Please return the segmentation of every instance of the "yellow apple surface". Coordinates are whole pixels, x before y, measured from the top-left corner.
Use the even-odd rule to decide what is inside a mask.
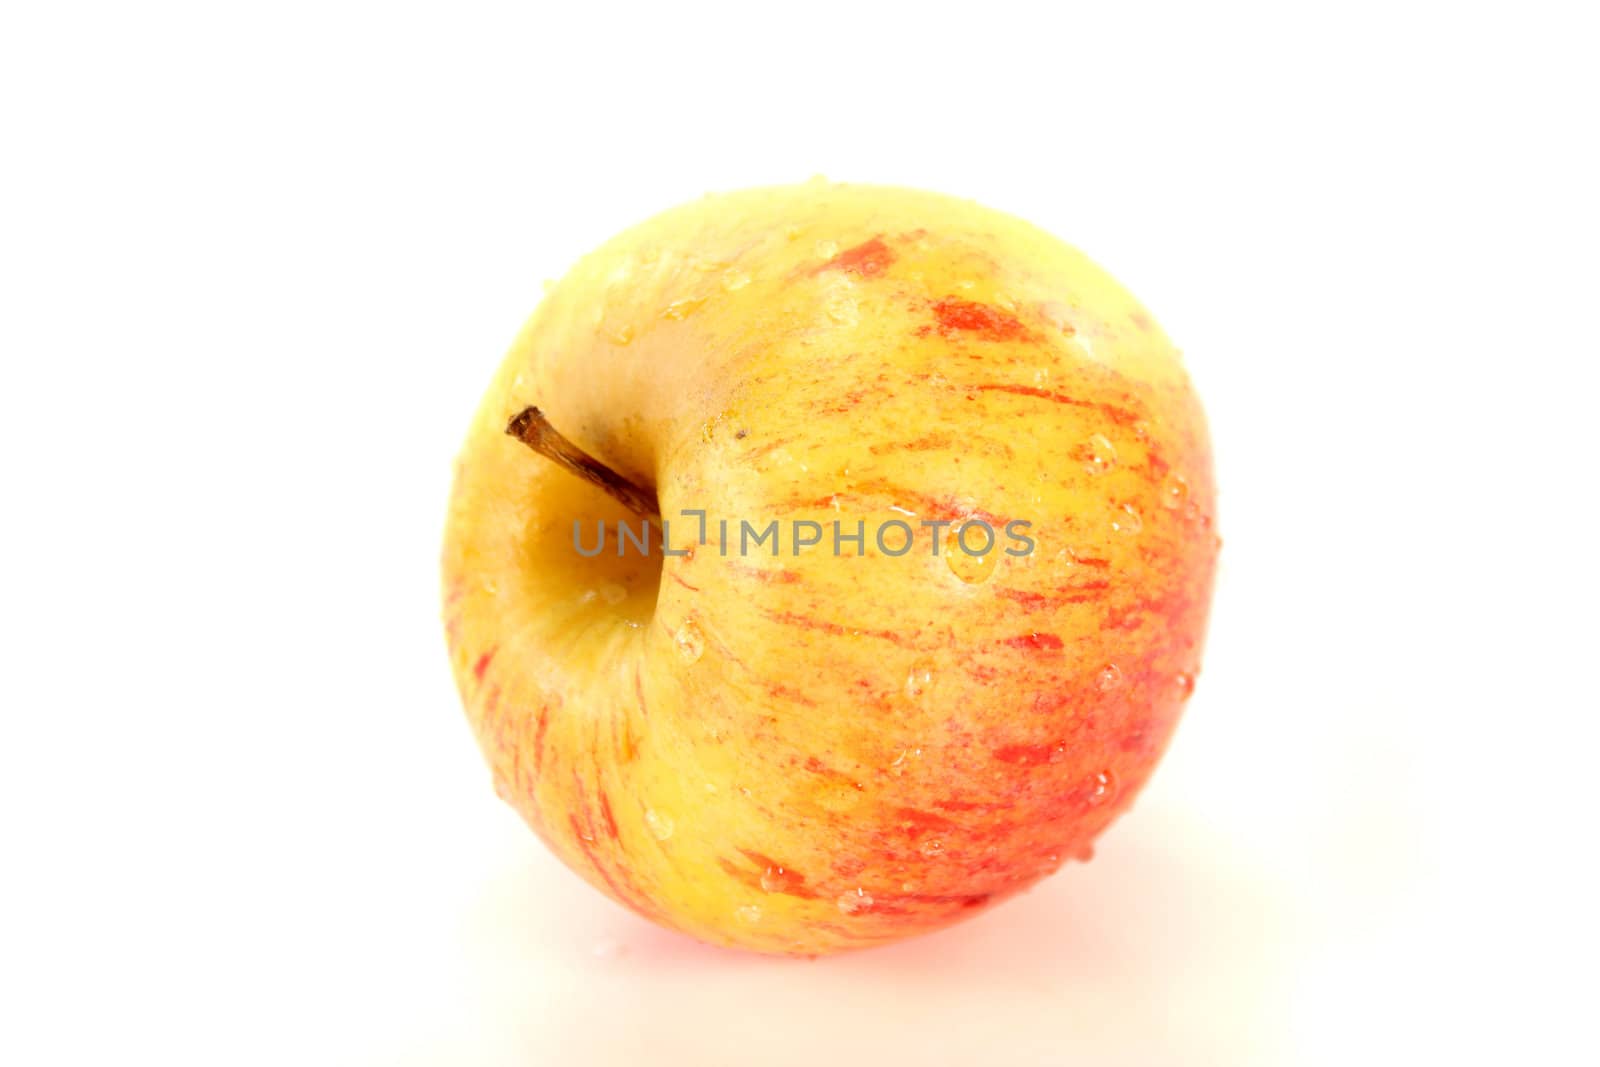
[[[913,190],[817,182],[709,197],[664,213],[600,246],[548,292],[490,385],[458,461],[442,556],[446,635],[458,689],[498,791],[566,865],[628,909],[708,942],[771,953],[813,955],[895,941],[975,914],[1078,858],[1146,783],[1195,684],[1216,558],[1213,473],[1204,417],[1173,345],[1141,304],[1079,252],[1021,220],[957,199]],[[655,500],[668,542],[604,489],[507,434],[508,423],[533,405],[575,447]],[[648,553],[619,535],[619,522],[651,539]]]

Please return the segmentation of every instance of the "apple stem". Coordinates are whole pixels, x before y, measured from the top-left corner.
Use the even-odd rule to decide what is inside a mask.
[[[537,407],[529,406],[513,417],[507,426],[506,433],[522,442],[537,453],[605,491],[638,515],[652,522],[660,522],[660,516],[654,493],[626,479],[581,449],[557,431]]]

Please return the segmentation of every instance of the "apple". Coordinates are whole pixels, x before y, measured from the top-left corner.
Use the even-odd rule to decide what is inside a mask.
[[[645,221],[589,254],[548,292],[491,383],[457,462],[443,551],[444,618],[454,678],[498,791],[564,863],[619,903],[658,923],[721,946],[808,956],[894,941],[974,915],[1090,851],[1150,776],[1195,685],[1217,554],[1212,464],[1204,416],[1174,347],[1145,308],[1079,252],[1025,222],[962,200],[912,190],[817,182],[709,197]]]

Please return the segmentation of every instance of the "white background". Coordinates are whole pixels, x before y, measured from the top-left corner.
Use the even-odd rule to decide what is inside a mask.
[[[0,19],[1,806],[0,1059],[9,1062],[532,1064],[1580,1062],[1592,1056],[1596,716],[1596,191],[1593,33],[1581,4],[1008,6],[536,5],[9,3]],[[1087,250],[1143,298],[1183,348],[1214,423],[1225,545],[1206,671],[1166,764],[1096,857],[966,926],[894,948],[806,964],[716,953],[635,920],[566,873],[494,797],[450,685],[438,620],[436,558],[451,460],[481,390],[547,278],[626,224],[705,192],[821,174],[950,191],[1026,217]]]

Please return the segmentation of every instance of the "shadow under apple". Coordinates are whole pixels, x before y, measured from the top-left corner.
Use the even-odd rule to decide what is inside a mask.
[[[892,946],[810,961],[768,958],[715,949],[656,927],[604,901],[530,843],[526,859],[492,882],[461,933],[475,1017],[472,1045],[497,1063],[813,1063],[829,1057],[855,1063],[878,1057],[927,1063],[1057,1063],[1089,1055],[1098,1063],[1269,1063],[1282,1040],[1289,990],[1289,947],[1296,933],[1284,897],[1264,871],[1213,831],[1178,812],[1153,805],[1130,814],[1103,839],[1091,864],[1070,866],[1029,891],[950,929]]]

